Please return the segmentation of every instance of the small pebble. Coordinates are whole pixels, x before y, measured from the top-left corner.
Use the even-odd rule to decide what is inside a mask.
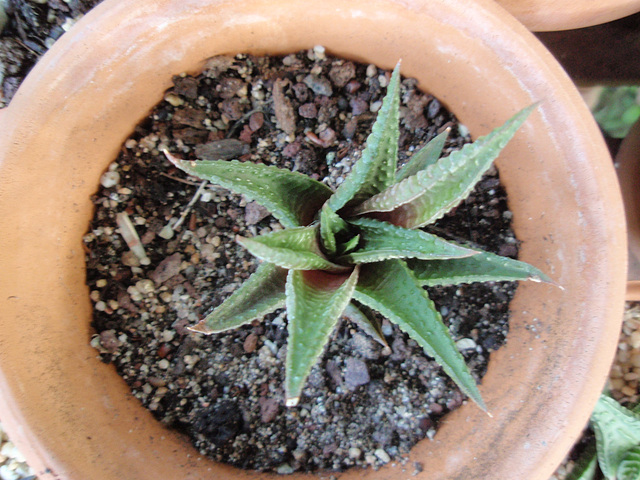
[[[376,450],[375,450],[374,454],[381,462],[386,464],[387,463],[391,460],[388,454],[384,449],[380,448]]]
[[[350,449],[349,447],[348,453],[349,457],[353,459],[359,459],[362,455],[362,450],[359,448],[355,447],[351,447]]]
[[[111,188],[117,185],[120,181],[120,176],[118,172],[114,171],[106,171],[101,177],[100,182],[103,187],[107,188]]]
[[[289,464],[285,463],[277,467],[276,472],[281,475],[285,475],[292,474],[294,471],[292,467]]]
[[[468,350],[475,349],[477,346],[474,340],[473,340],[469,338],[462,338],[456,342],[456,346],[457,346],[459,350]]]

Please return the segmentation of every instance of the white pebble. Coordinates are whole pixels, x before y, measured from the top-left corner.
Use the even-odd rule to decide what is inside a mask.
[[[166,101],[173,106],[176,107],[183,105],[185,103],[183,99],[179,96],[175,94],[171,93],[170,93],[165,96],[165,101]]]
[[[381,448],[380,448],[376,450],[375,450],[374,454],[381,462],[386,463],[390,462],[391,459],[385,450]]]
[[[174,231],[171,227],[170,225],[165,225],[162,229],[158,235],[162,238],[166,239],[167,240],[171,239],[174,235]]]
[[[138,292],[139,292],[143,294],[147,294],[152,293],[155,289],[155,285],[153,281],[149,279],[144,279],[137,282],[136,282],[135,286]]]
[[[118,172],[114,171],[106,171],[101,177],[100,182],[103,187],[108,188],[114,187],[118,184],[120,180],[120,176]]]
[[[362,450],[359,448],[355,447],[351,447],[350,449],[349,447],[348,453],[349,457],[353,459],[358,459],[360,458],[362,454]]]
[[[12,458],[19,462],[24,462],[25,460],[18,450],[14,443],[9,441],[4,444],[0,450],[0,454],[9,458]]]
[[[1,466],[0,467],[0,479],[5,480],[19,480],[21,476],[16,470],[11,470],[8,465],[3,465]]]
[[[292,474],[294,471],[292,467],[286,463],[279,465],[276,470],[278,474],[283,475]]]
[[[162,340],[166,343],[170,342],[174,339],[176,332],[172,330],[164,330],[162,333]]]
[[[375,65],[371,64],[370,63],[367,67],[366,72],[366,76],[370,78],[377,74],[377,68]]]
[[[325,58],[325,47],[320,45],[316,45],[313,49],[315,55],[317,59],[321,59],[320,60]]]
[[[464,350],[475,349],[477,345],[476,345],[475,341],[469,338],[462,338],[456,342],[456,346],[457,346],[459,350]]]
[[[163,370],[167,370],[169,368],[170,364],[168,360],[166,359],[161,359],[158,363],[158,367]]]

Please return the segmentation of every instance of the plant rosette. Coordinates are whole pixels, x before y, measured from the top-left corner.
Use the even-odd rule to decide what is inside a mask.
[[[126,137],[169,87],[172,74],[200,71],[204,59],[229,52],[284,54],[321,44],[335,55],[391,68],[401,57],[404,72],[446,105],[478,139],[525,106],[542,101],[496,161],[508,194],[516,235],[523,242],[520,259],[539,268],[565,289],[525,281],[510,306],[513,312],[507,346],[494,354],[480,390],[492,418],[470,403],[449,415],[433,441],[422,441],[413,448],[408,459],[426,466],[416,479],[546,479],[577,438],[601,391],[616,347],[623,306],[624,282],[617,273],[625,268],[626,248],[622,204],[607,150],[577,91],[552,57],[524,27],[491,2],[397,2],[389,0],[315,3],[294,1],[180,2],[171,0],[127,2],[106,0],[64,35],[33,70],[1,117],[0,215],[6,225],[0,243],[3,278],[1,282],[0,407],[3,424],[41,478],[92,479],[212,478],[265,478],[269,475],[239,470],[204,459],[179,435],[162,427],[131,396],[126,385],[109,366],[100,363],[89,343],[91,307],[86,286],[82,239],[93,210],[89,198]],[[347,471],[340,478],[390,479],[408,475],[404,465],[390,464],[379,470]],[[315,478],[310,474],[290,478]]]
[[[237,237],[237,241],[263,262],[258,269],[238,290],[191,330],[209,334],[238,328],[286,306],[289,342],[287,350],[285,392],[287,407],[296,406],[312,366],[317,363],[339,319],[345,311],[381,344],[387,345],[379,323],[360,311],[359,304],[380,312],[415,340],[481,409],[487,410],[475,382],[434,304],[422,287],[486,281],[529,280],[550,282],[549,278],[537,268],[522,262],[454,243],[419,229],[436,221],[466,198],[536,105],[526,107],[494,131],[444,158],[440,158],[448,132],[443,132],[414,154],[406,165],[398,170],[400,67],[398,63],[391,76],[387,93],[360,158],[335,192],[322,183],[296,172],[258,163],[221,160],[188,161],[179,159],[165,150],[168,159],[186,173],[228,189],[265,206],[286,229],[250,238]]]

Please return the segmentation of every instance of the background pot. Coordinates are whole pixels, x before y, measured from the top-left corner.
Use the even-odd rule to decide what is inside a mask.
[[[640,11],[640,0],[497,0],[500,4],[532,31],[552,31],[582,28],[609,22],[632,14]]]
[[[629,259],[628,268],[627,301],[640,301],[640,179],[640,121],[637,121],[631,128],[621,145],[616,156],[617,171],[622,192],[626,216],[627,226]]]
[[[100,174],[116,156],[122,142],[170,85],[172,74],[200,69],[205,58],[226,52],[287,53],[322,43],[332,53],[390,68],[402,57],[404,74],[417,77],[421,86],[441,99],[476,136],[489,132],[522,107],[536,101],[543,101],[497,162],[514,212],[514,227],[522,243],[521,258],[543,269],[565,289],[533,283],[521,285],[511,306],[513,314],[507,346],[493,355],[481,390],[494,418],[467,404],[446,418],[434,441],[422,441],[411,451],[410,460],[422,462],[425,470],[414,478],[452,480],[547,479],[579,434],[599,396],[615,349],[622,315],[624,283],[618,272],[625,268],[626,250],[622,205],[610,159],[595,123],[568,78],[550,55],[525,28],[491,1],[326,0],[322,2],[247,0],[240,1],[184,0],[106,0],[63,36],[34,69],[0,119],[0,216],[2,220],[0,300],[0,414],[7,430],[42,478],[85,480],[144,479],[264,478],[268,475],[240,471],[202,459],[180,436],[163,428],[140,405],[111,367],[100,363],[89,345],[91,308],[84,280],[83,236],[93,211],[89,196],[97,189]],[[349,471],[339,478],[388,479],[406,476],[405,467],[393,464],[378,471]]]

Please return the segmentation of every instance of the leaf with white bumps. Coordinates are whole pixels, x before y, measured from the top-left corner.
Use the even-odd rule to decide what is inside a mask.
[[[350,268],[342,265],[338,265],[328,260],[321,250],[318,241],[318,224],[307,227],[299,227],[282,230],[251,238],[237,237],[237,241],[256,257],[286,269],[301,270],[314,270],[319,269],[336,272],[350,270]]]
[[[197,324],[189,328],[190,330],[208,334],[215,333],[237,328],[276,310],[284,306],[285,300],[285,287],[287,271],[272,264],[262,263],[246,282],[203,320]]]
[[[289,324],[288,328],[289,336],[286,363],[286,380],[285,385],[287,406],[295,406],[298,402],[305,382],[313,366],[319,358],[339,318],[351,300],[358,278],[359,270],[357,266],[350,274],[337,275],[321,271],[290,271],[286,282],[286,305]]]
[[[349,223],[357,228],[360,233],[360,239],[359,246],[352,252],[340,258],[351,263],[370,263],[393,258],[418,258],[426,260],[465,257],[476,254],[473,250],[454,244],[434,235],[422,231],[405,229],[388,223],[366,218],[351,219]]]
[[[367,141],[361,157],[355,164],[351,172],[329,200],[328,205],[335,213],[346,206],[358,203],[384,190],[395,181],[397,162],[399,128],[400,64],[398,63],[393,72],[387,89],[387,93]]]
[[[410,259],[406,262],[421,285],[426,286],[452,285],[466,283],[496,281],[509,281],[526,280],[551,283],[551,279],[537,268],[524,262],[474,249],[475,255],[459,258],[428,261]]]
[[[401,260],[389,260],[382,262],[363,265],[360,279],[353,297],[359,302],[381,313],[413,338],[444,370],[452,378],[465,394],[472,399],[485,411],[486,407],[477,388],[476,383],[440,315],[424,289],[418,285],[410,271]]]
[[[333,193],[331,189],[322,183],[297,172],[293,172],[272,166],[247,162],[217,160],[213,161],[188,161],[179,159],[165,151],[167,158],[176,166],[187,173],[228,189],[235,193],[242,194],[262,205],[286,227],[306,226],[314,220],[314,216],[324,203]]]
[[[417,228],[431,223],[440,218],[467,197],[481,177],[490,167],[497,156],[537,105],[531,105],[517,113],[503,125],[485,136],[442,159],[416,174],[393,185],[354,208],[355,214],[376,213],[375,217],[406,228]]]

